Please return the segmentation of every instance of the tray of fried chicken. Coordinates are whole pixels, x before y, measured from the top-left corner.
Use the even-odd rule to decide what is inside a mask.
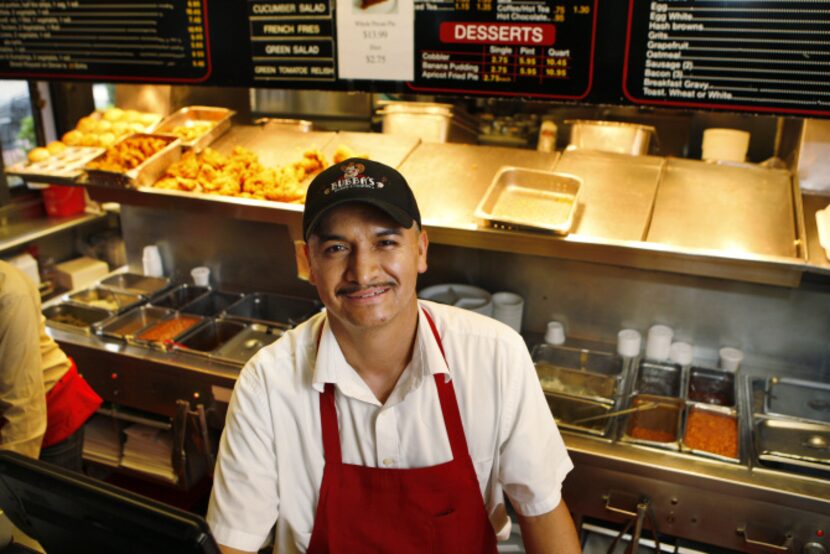
[[[104,186],[149,186],[163,175],[169,166],[179,160],[182,150],[180,138],[170,135],[160,135],[139,133],[128,136],[107,149],[105,152],[86,164],[85,168],[90,184]]]
[[[263,164],[257,154],[238,145],[227,155],[208,147],[199,154],[192,151],[185,153],[179,161],[168,168],[164,176],[152,186],[161,189],[291,203],[303,203],[308,184],[312,177],[330,165],[319,149],[313,149],[303,152],[297,160],[281,166],[270,167]],[[338,163],[356,154],[344,145],[335,151],[331,163]]]

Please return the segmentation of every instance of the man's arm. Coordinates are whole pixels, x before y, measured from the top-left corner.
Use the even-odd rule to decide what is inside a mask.
[[[577,554],[581,552],[581,546],[571,516],[563,499],[555,509],[542,515],[529,517],[517,515],[521,529],[524,544],[527,554]]]

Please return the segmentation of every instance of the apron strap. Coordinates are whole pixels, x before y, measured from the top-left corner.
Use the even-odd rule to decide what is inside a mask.
[[[325,463],[342,464],[342,459],[338,421],[335,403],[335,396],[334,385],[326,382],[324,391],[320,396],[320,407]]]

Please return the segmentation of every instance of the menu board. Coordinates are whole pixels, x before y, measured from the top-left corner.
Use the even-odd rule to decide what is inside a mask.
[[[211,72],[206,0],[149,1],[77,0],[3,0],[0,4],[0,76],[41,78],[76,76],[106,80],[124,80],[147,81],[162,79],[166,82],[203,82]]]
[[[265,0],[248,0],[248,14],[252,55],[252,80],[258,83],[295,81],[302,82],[332,82],[336,80],[334,26],[331,4],[328,0]]]
[[[830,106],[830,1],[816,0],[630,0],[625,64],[624,93],[627,99],[638,104],[774,111],[778,113],[827,114]]]
[[[416,20],[416,76],[409,88],[416,91],[480,93],[566,99],[583,99],[588,95],[592,83],[598,0],[521,0],[415,0]]]

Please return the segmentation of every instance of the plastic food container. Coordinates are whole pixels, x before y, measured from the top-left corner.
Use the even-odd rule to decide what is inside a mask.
[[[41,192],[47,214],[51,217],[66,217],[84,212],[86,206],[85,189],[77,186],[67,186],[51,185],[46,188],[42,189]]]

